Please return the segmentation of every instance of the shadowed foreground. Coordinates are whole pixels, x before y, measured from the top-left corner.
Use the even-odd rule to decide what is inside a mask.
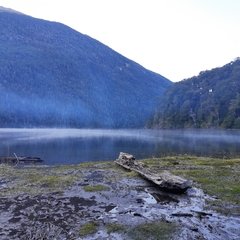
[[[46,166],[26,167],[13,167],[4,165],[0,166],[1,177],[0,182],[1,195],[0,202],[0,239],[7,239],[70,239],[199,239],[237,239],[240,234],[240,229],[239,182],[240,159],[215,159],[181,156],[158,159],[149,159],[141,161],[144,165],[157,171],[165,169],[194,180],[195,187],[188,190],[185,194],[179,195],[162,192],[153,185],[132,172],[124,170],[112,162],[88,163],[78,165],[51,167]],[[204,194],[200,187],[204,189]]]

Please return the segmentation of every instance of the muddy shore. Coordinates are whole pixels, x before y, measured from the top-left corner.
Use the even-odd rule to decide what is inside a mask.
[[[240,224],[239,203],[227,201],[203,191],[199,182],[194,181],[194,187],[190,189],[184,194],[172,194],[163,192],[151,183],[143,179],[133,172],[126,171],[112,162],[103,162],[99,163],[88,163],[77,165],[52,167],[48,166],[13,166],[0,165],[0,188],[1,192],[0,203],[0,240],[19,239],[184,239],[239,239],[240,233]],[[153,159],[142,161],[148,167],[161,170],[162,168],[177,171],[189,170],[190,163],[185,166],[184,158],[170,159]],[[233,167],[232,162],[224,163],[227,170],[232,167],[238,177],[240,162],[236,161]],[[204,166],[196,163],[194,169],[195,170]],[[226,208],[225,213],[217,208]],[[208,166],[204,164],[205,172]]]

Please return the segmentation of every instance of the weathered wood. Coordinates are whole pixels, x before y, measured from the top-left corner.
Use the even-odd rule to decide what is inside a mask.
[[[187,189],[191,187],[191,181],[185,179],[181,177],[174,175],[167,171],[164,171],[160,173],[155,173],[149,169],[145,168],[140,162],[135,161],[135,159],[133,155],[126,153],[121,152],[118,159],[115,162],[119,165],[129,170],[135,171],[136,172],[146,179],[150,181],[151,181],[157,185],[162,189],[166,191],[177,193],[182,193],[186,191]]]
[[[8,164],[25,163],[40,163],[44,161],[41,158],[37,157],[25,157],[21,156],[17,157],[16,156],[14,157],[0,157],[0,163],[3,164],[3,163]]]

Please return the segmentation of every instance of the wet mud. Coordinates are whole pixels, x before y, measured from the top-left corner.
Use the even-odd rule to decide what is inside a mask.
[[[172,238],[177,239],[189,240],[194,239],[206,239],[212,240],[219,239],[230,240],[239,239],[240,233],[240,216],[225,216],[206,208],[206,202],[210,197],[203,193],[201,189],[193,188],[189,189],[186,194],[179,195],[162,192],[152,184],[138,177],[118,177],[118,171],[114,170],[81,169],[82,178],[81,181],[77,181],[71,186],[61,191],[35,195],[31,195],[24,193],[14,197],[0,197],[0,240],[19,239],[36,239],[40,236],[46,236],[50,239],[89,239],[132,239],[128,234],[128,229],[141,224],[155,222],[174,223],[177,228]],[[83,225],[90,222],[96,224],[97,229],[94,233],[83,235],[78,234]],[[86,191],[83,187],[96,185],[101,184],[107,187],[106,190],[96,191]],[[125,231],[108,232],[107,227],[110,224],[117,224],[125,227]]]

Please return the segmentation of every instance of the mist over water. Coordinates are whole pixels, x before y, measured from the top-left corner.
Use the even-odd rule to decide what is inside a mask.
[[[158,157],[167,155],[188,154],[207,156],[228,157],[240,155],[240,131],[236,130],[141,130],[113,130],[91,129],[0,129],[0,156],[13,156],[13,152],[20,156],[35,156],[40,157],[45,160],[44,164],[71,164],[89,161],[111,160],[115,160],[121,151],[134,154],[138,159],[148,157]]]

